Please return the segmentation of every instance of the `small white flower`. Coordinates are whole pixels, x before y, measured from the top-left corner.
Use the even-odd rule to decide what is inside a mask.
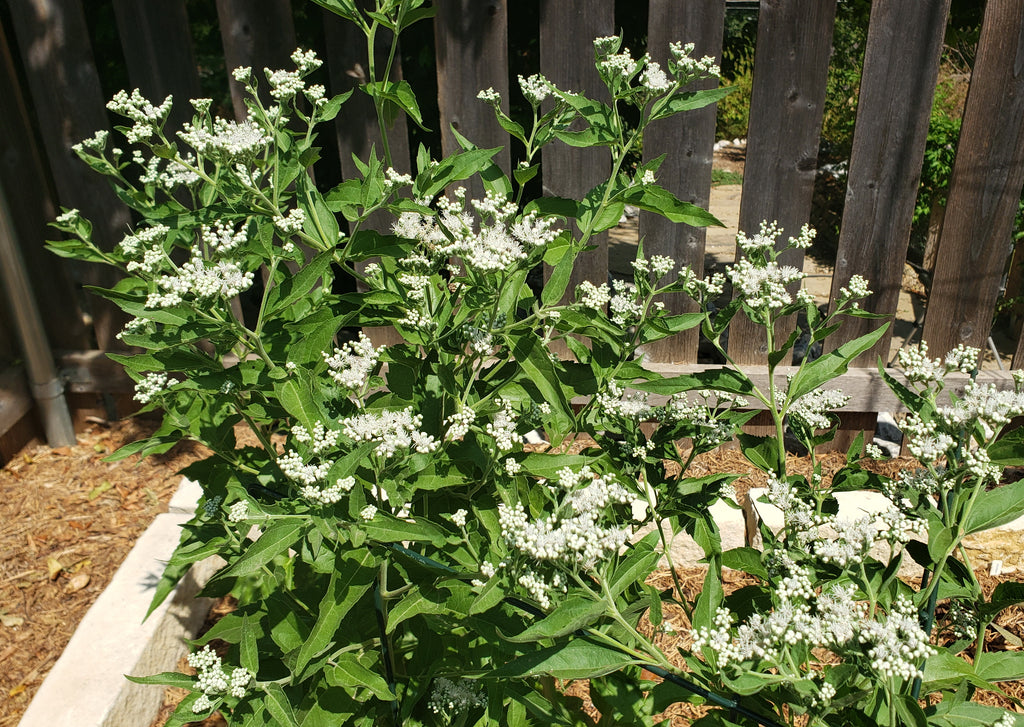
[[[365,521],[369,521],[373,520],[378,510],[374,505],[368,505],[360,511],[360,517]]]
[[[467,521],[467,517],[468,513],[465,509],[460,509],[451,515],[451,519],[454,524],[459,527],[465,527]]]

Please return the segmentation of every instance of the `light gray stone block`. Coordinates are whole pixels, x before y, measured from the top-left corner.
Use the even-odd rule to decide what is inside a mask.
[[[170,502],[168,507],[169,513],[183,513],[191,515],[194,514],[199,500],[202,495],[202,489],[199,483],[184,476],[181,482]]]
[[[159,515],[134,546],[112,580],[82,620],[69,643],[40,688],[20,722],[20,727],[137,727],[150,724],[163,702],[163,687],[132,684],[125,679],[125,674],[146,675],[173,670],[186,651],[183,639],[193,637],[208,613],[212,600],[193,598],[218,565],[212,559],[196,565],[163,604],[143,621],[164,566],[179,541],[180,527],[190,516],[181,512]]]

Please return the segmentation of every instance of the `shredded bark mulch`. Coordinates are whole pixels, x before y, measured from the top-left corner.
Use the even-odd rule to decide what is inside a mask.
[[[45,446],[28,446],[0,470],[0,722],[0,727],[15,727],[46,675],[59,657],[84,614],[101,593],[137,539],[158,513],[167,512],[168,503],[182,479],[176,472],[202,455],[200,447],[183,443],[165,455],[140,461],[135,456],[118,462],[104,462],[105,457],[124,444],[140,439],[153,431],[157,424],[139,419],[112,423],[97,421],[78,437],[77,446],[52,449]]]

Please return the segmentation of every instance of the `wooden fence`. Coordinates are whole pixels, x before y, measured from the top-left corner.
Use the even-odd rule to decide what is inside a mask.
[[[78,290],[82,283],[109,284],[105,270],[65,263],[42,250],[57,205],[78,208],[94,222],[97,242],[111,247],[124,235],[130,212],[69,150],[72,144],[109,125],[82,0],[11,0],[0,17],[0,185],[8,201],[52,350],[62,369],[73,406],[88,412],[131,390],[128,381],[103,362],[102,351],[117,347],[118,312],[94,299],[85,315]],[[836,292],[856,273],[868,278],[874,292],[865,307],[889,315],[896,311],[950,0],[875,0],[872,7],[833,288]],[[940,241],[924,335],[934,353],[962,344],[984,346],[1006,263],[1014,217],[1024,178],[1024,5],[1019,0],[988,0]],[[788,234],[798,230],[810,213],[837,0],[761,0],[739,228],[754,232],[762,220],[777,220]],[[507,103],[510,89],[508,16],[526,6],[504,0],[433,0],[439,11],[433,24],[442,151],[454,150],[450,126],[482,146],[508,146],[508,140],[476,93],[493,86]],[[173,94],[179,102],[199,94],[199,78],[184,0],[110,0],[129,81],[151,99]],[[592,38],[617,31],[614,0],[538,0],[539,70],[561,87],[600,95],[592,60]],[[297,39],[289,0],[215,0],[226,66],[284,67]],[[716,111],[711,107],[654,124],[644,140],[644,157],[669,153],[658,180],[685,200],[708,206]],[[670,40],[694,41],[697,55],[721,56],[724,19],[732,0],[649,0],[649,49],[663,64]],[[0,435],[0,457],[19,445],[31,405],[17,362],[18,344],[5,302],[0,300]],[[607,160],[601,152],[553,146],[542,155],[544,193],[577,197],[606,177]],[[366,66],[365,47],[343,23],[324,13],[321,56],[327,59],[331,94],[346,91]],[[641,213],[638,227],[649,254],[664,254],[700,270],[704,263],[705,231]],[[889,351],[889,334],[859,359],[844,384],[854,396],[849,424],[873,427],[873,412],[896,407],[879,387],[873,363]],[[334,143],[342,172],[351,173],[349,155],[366,153],[376,136],[371,108],[357,95],[336,123]],[[670,371],[697,366],[697,331],[689,331],[651,348],[649,358]],[[743,364],[763,361],[764,343],[751,328],[733,323],[729,353]],[[608,275],[607,237],[580,264],[576,280],[605,281]],[[834,346],[864,331],[847,324],[828,345]],[[786,263],[802,266],[802,252],[790,251]],[[394,157],[409,164],[409,147],[398,147]],[[240,111],[239,89],[231,81],[234,109]],[[687,303],[674,299],[668,305],[681,312]],[[510,154],[497,157],[508,172]],[[639,3],[624,0],[620,13]],[[1024,361],[1021,345],[1013,363]]]

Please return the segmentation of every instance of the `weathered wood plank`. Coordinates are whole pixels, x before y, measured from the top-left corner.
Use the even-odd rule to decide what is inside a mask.
[[[950,182],[948,199],[923,335],[937,355],[962,344],[983,348],[988,337],[1003,270],[1010,250],[1013,222],[1024,183],[1024,4],[1016,0],[990,0],[986,6],[972,80],[967,96],[960,140]]]
[[[44,241],[58,235],[46,224],[57,215],[52,193],[35,137],[6,37],[0,27],[0,184],[7,201],[20,251],[37,300],[46,302],[38,307],[51,347],[84,348],[89,345],[89,335],[69,272],[71,264],[45,250]],[[16,351],[18,347],[12,330],[6,334],[0,333],[0,350]]]
[[[649,161],[663,154],[667,155],[657,174],[658,183],[683,200],[707,209],[709,203],[716,115],[716,105],[657,121],[649,127],[644,136],[644,161]],[[710,56],[721,60],[725,7],[723,0],[705,0],[681,3],[673,0],[651,0],[649,5],[648,50],[653,60],[665,67],[669,56],[669,42],[694,42],[696,57]],[[703,270],[706,230],[672,222],[656,214],[640,211],[639,232],[646,256],[665,255],[674,259],[680,267],[689,266],[700,274]],[[700,331],[692,329],[644,347],[648,360],[668,362],[695,362]],[[682,293],[665,296],[666,309],[672,314],[696,311],[696,304]],[[715,88],[718,81],[710,80],[692,85],[688,90]]]
[[[390,165],[399,172],[410,173],[412,168],[406,114],[400,112],[387,132],[388,145],[385,149],[373,102],[370,96],[358,90],[359,85],[369,80],[369,69],[367,39],[355,25],[324,9],[324,26],[329,77],[332,95],[355,90],[334,121],[334,130],[343,178],[355,178],[359,174],[352,157],[368,160],[371,150],[386,162],[390,154]],[[395,36],[383,30],[375,37],[374,72],[382,75]],[[392,345],[403,342],[400,335],[391,327],[366,328],[367,334],[376,346]],[[393,215],[379,210],[363,223],[362,228],[388,234],[394,221]],[[399,81],[402,77],[400,53],[396,48],[390,79]],[[361,0],[358,4],[361,10],[373,9],[373,0]],[[357,263],[357,269],[361,270],[374,259]]]
[[[17,424],[27,414],[33,409],[33,401],[28,386],[24,371],[20,366],[0,371],[0,436]]]
[[[80,0],[26,0],[9,6],[40,135],[59,202],[63,206],[78,209],[93,222],[93,239],[101,248],[110,249],[123,237],[130,219],[127,208],[117,199],[105,179],[93,172],[74,155],[70,147],[98,130],[109,129],[104,99],[92,54],[88,32]],[[89,300],[97,342],[103,348],[119,348],[121,343],[114,337],[127,319],[115,306],[93,296]],[[81,281],[109,288],[118,279],[114,271],[103,266],[89,265],[81,268]]]
[[[184,0],[113,0],[114,13],[131,84],[140,89],[143,95],[158,104],[168,95],[174,96],[174,104],[170,116],[169,129],[176,130],[191,119],[194,111],[188,100],[200,97],[200,85]]]
[[[236,67],[251,67],[259,80],[261,100],[270,100],[263,68],[293,70],[290,57],[296,48],[296,36],[290,0],[217,0],[216,4],[225,55],[225,64],[229,74],[229,82],[236,119],[241,120],[247,116],[244,100],[245,94],[242,86],[230,74]]]
[[[873,294],[861,304],[866,310],[891,316],[896,313],[927,136],[929,121],[950,0],[932,0],[908,3],[901,0],[877,0],[872,6],[849,171],[846,199],[831,295],[834,300],[855,273],[867,279]],[[839,331],[824,342],[829,351],[874,329],[880,322],[866,319],[848,319]],[[872,366],[879,356],[888,357],[891,331],[855,360],[854,366]]]
[[[740,232],[756,234],[762,221],[777,221],[783,231],[780,244],[796,234],[809,219],[817,159],[836,4],[836,0],[762,0],[759,12],[747,149],[739,221]],[[767,350],[764,332],[737,315],[730,326],[729,353],[739,363],[754,363],[765,360]],[[803,251],[791,250],[779,258],[782,264],[802,268]]]
[[[610,0],[542,0],[540,16],[540,72],[561,89],[566,89],[608,102],[609,98],[594,66],[593,39],[614,34],[614,3]],[[542,149],[542,171],[543,191],[545,195],[581,199],[590,189],[607,180],[610,170],[608,152],[605,148],[584,149],[574,148],[555,142]],[[576,286],[587,280],[599,285],[608,281],[608,236],[606,232],[591,238],[590,243],[596,248],[580,255],[567,290],[567,296],[571,299]]]
[[[366,38],[355,25],[325,10],[324,25],[329,75],[332,95],[341,94],[354,89],[368,80],[369,64]],[[346,102],[334,123],[341,168],[344,178],[357,177],[357,170],[352,160],[353,155],[365,161],[372,147],[378,156],[384,158],[382,136],[371,97],[357,90]],[[388,132],[388,145],[391,157],[390,164],[399,172],[408,173],[412,170],[408,139],[407,116],[400,112]],[[375,68],[382,74],[394,37],[386,32],[377,34],[375,51]],[[371,220],[367,227],[383,232],[390,228],[391,220],[382,215],[380,220]],[[402,77],[400,54],[397,49],[390,79],[399,81]],[[373,4],[362,0],[360,8]]]
[[[434,22],[437,68],[438,100],[443,156],[449,156],[462,150],[452,131],[452,128],[479,148],[503,147],[493,159],[506,175],[510,175],[509,135],[498,125],[491,107],[477,98],[479,91],[491,88],[501,96],[502,109],[508,114],[509,90],[507,12],[507,0],[436,0],[437,14]],[[484,190],[480,179],[474,178],[464,183],[470,198],[483,198]]]

